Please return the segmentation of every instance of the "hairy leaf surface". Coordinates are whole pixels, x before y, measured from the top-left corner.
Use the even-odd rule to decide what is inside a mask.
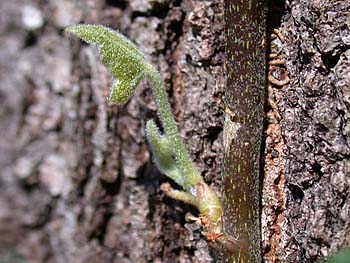
[[[144,77],[145,65],[145,59],[142,53],[138,50],[136,46],[120,33],[109,28],[99,25],[94,25],[82,24],[80,25],[72,26],[67,28],[66,32],[70,33],[80,38],[90,44],[94,44],[98,47],[99,53],[105,66],[111,73],[115,79],[112,85],[110,92],[109,100],[111,104],[125,104],[133,94],[140,80]]]

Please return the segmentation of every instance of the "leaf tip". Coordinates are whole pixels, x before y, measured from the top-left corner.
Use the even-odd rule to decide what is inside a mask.
[[[69,34],[73,35],[90,44],[99,44],[99,39],[101,39],[102,35],[105,30],[108,30],[108,28],[99,25],[87,24],[76,24],[78,25],[73,25],[65,28],[65,32]]]
[[[112,85],[109,98],[109,104],[125,104],[133,94],[139,82],[145,75],[145,68],[146,62],[143,55],[131,41],[118,32],[104,26],[88,24],[78,24],[66,28],[65,31],[66,32],[80,38],[86,42],[97,46],[103,63],[113,76],[115,80]]]
[[[66,27],[64,30],[65,32],[70,34],[74,34],[74,33],[76,29],[77,25],[71,25],[73,26]]]
[[[64,30],[66,33],[80,37],[81,32],[84,30],[86,30],[86,26],[87,27],[91,25],[81,24],[76,24],[78,25],[74,25],[66,27]]]

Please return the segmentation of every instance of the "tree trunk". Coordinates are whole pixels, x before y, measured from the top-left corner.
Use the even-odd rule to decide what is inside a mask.
[[[64,34],[62,28],[79,22],[108,25],[124,33],[141,48],[162,74],[177,122],[190,154],[205,179],[219,194],[221,186],[221,155],[223,151],[222,126],[224,108],[223,97],[225,81],[223,64],[225,60],[224,1],[177,0],[89,1],[67,1],[12,0],[0,2],[0,97],[1,101],[0,120],[0,262],[74,262],[117,262],[220,262],[225,261],[208,247],[197,225],[184,220],[186,212],[197,213],[192,207],[165,197],[158,186],[168,180],[155,168],[144,134],[145,120],[157,117],[155,104],[146,80],[142,82],[135,95],[125,106],[109,106],[106,100],[111,82],[111,76],[102,65],[96,49]],[[350,149],[349,129],[350,87],[349,18],[350,4],[346,1],[271,1],[268,29],[277,28],[283,37],[271,41],[271,51],[287,61],[271,70],[270,75],[282,82],[289,77],[291,82],[283,86],[270,85],[266,105],[265,171],[262,204],[262,256],[266,262],[313,262],[336,251],[341,246],[350,245],[349,227]]]
[[[268,17],[270,33],[274,27],[279,30],[280,37],[276,37],[271,43],[271,53],[279,54],[277,59],[284,59],[284,65],[271,66],[269,73],[280,85],[268,85],[268,102],[265,156],[265,172],[263,192],[262,230],[263,244],[263,254],[266,262],[316,262],[334,253],[341,247],[350,245],[350,159],[350,132],[349,128],[350,106],[350,25],[350,1],[301,1],[297,0],[278,6],[276,1],[272,1]],[[272,59],[270,64],[276,64],[276,59]]]
[[[146,81],[142,82],[135,95],[125,106],[108,106],[106,99],[112,79],[102,64],[96,49],[66,35],[61,31],[64,27],[81,22],[108,25],[130,37],[147,55],[149,59],[160,71],[166,86],[177,122],[191,156],[204,177],[219,193],[222,140],[222,97],[224,85],[223,69],[225,40],[222,1],[195,1],[191,0],[173,1],[78,1],[34,1],[15,0],[1,2],[1,97],[2,101],[1,120],[1,212],[0,257],[11,262],[100,262],[212,262],[215,256],[209,249],[196,224],[185,222],[185,213],[190,212],[196,214],[196,209],[165,197],[159,189],[159,184],[169,180],[159,173],[152,161],[144,131],[146,119],[157,117],[154,99]]]

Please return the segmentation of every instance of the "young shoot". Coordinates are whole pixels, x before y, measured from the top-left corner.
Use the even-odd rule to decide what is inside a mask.
[[[170,187],[169,183],[162,184],[161,188],[167,196],[187,203],[197,208],[200,216],[197,218],[192,217],[202,228],[202,235],[210,242],[215,242],[225,249],[231,250],[235,249],[237,245],[237,241],[232,237],[224,235],[222,227],[222,208],[218,197],[215,193],[204,181],[202,177],[192,162],[185,148],[176,126],[160,74],[145,58],[135,45],[120,33],[100,25],[92,25],[83,24],[67,27],[65,31],[76,36],[90,44],[96,45],[105,67],[109,70],[113,77],[114,81],[110,90],[109,100],[110,104],[125,104],[133,94],[140,80],[146,77],[150,82],[157,105],[160,118],[164,131],[163,135],[153,120],[148,121],[146,127],[146,135],[154,156],[156,164],[161,172],[181,186],[184,190],[176,190]]]

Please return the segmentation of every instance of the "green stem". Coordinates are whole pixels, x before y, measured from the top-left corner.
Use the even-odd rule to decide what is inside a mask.
[[[203,180],[201,176],[197,170],[193,165],[187,152],[180,136],[174,119],[171,112],[171,108],[168,99],[167,95],[164,88],[163,82],[159,74],[154,67],[147,63],[145,66],[146,70],[146,74],[149,79],[151,83],[152,90],[155,96],[161,121],[166,134],[173,148],[172,150],[176,160],[178,163],[184,175],[184,183],[183,187],[190,192],[191,190],[197,182],[202,182]]]
[[[210,241],[216,242],[229,249],[234,248],[236,243],[235,239],[229,236],[223,235],[221,225],[221,205],[218,197],[212,189],[206,184],[198,171],[194,166],[186,150],[177,128],[163,83],[159,73],[145,59],[141,52],[128,40],[117,32],[102,26],[86,25],[78,25],[67,28],[66,31],[79,37],[89,43],[98,45],[100,54],[103,62],[107,68],[113,75],[115,81],[109,98],[111,103],[121,104],[126,102],[131,96],[136,88],[139,81],[145,76],[149,78],[165,134],[161,134],[153,121],[148,121],[146,129],[147,135],[150,145],[153,150],[156,162],[160,170],[186,190],[182,191],[172,189],[169,184],[164,184],[160,187],[164,192],[168,196],[190,204],[198,208],[200,215],[198,222],[203,228],[203,235]]]

